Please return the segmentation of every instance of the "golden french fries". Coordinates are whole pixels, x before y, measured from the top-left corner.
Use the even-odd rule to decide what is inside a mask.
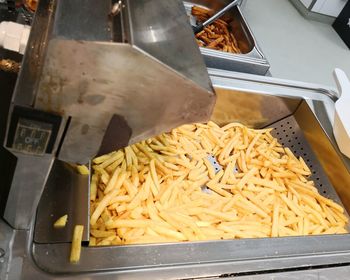
[[[298,158],[287,148],[283,148],[270,133],[271,129],[254,130],[234,122],[221,128],[211,121],[207,124],[195,124],[185,125],[166,133],[93,160],[93,173],[91,185],[91,213],[90,217],[91,246],[116,245],[156,242],[171,242],[205,240],[286,236],[320,234],[337,234],[347,232],[345,227],[348,221],[341,206],[333,201],[320,195],[313,183],[308,177],[312,172],[302,158]],[[210,161],[208,156],[214,156],[221,165],[221,170],[216,170]]]
[[[55,227],[53,228],[61,228],[65,227],[68,219],[68,215],[66,215],[68,214],[64,215],[58,219],[56,221],[53,226]]]
[[[76,225],[74,228],[73,234],[72,241],[70,256],[70,262],[73,263],[78,263],[80,259],[81,249],[81,245],[84,227],[83,225]]]
[[[77,165],[76,167],[78,172],[83,175],[89,175],[89,168],[88,170],[87,166],[83,165]]]

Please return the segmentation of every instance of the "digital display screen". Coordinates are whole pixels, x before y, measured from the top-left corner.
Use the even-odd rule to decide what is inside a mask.
[[[31,120],[29,119],[19,118],[16,129],[15,136],[12,148],[24,153],[33,154],[44,154],[46,150],[52,131],[52,124],[48,123]]]

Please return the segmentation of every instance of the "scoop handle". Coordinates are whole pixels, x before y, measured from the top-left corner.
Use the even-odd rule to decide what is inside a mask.
[[[333,130],[334,136],[341,152],[349,158],[350,158],[350,82],[345,73],[345,72],[337,68],[333,73],[338,89],[340,93],[339,99],[335,102],[335,112]]]
[[[350,99],[350,82],[344,71],[338,68],[336,68],[333,73],[334,78],[341,96],[338,98],[342,100],[346,99]]]

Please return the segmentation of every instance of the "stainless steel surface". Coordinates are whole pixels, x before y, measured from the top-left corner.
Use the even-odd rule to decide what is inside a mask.
[[[203,63],[203,59],[198,49],[197,45],[193,37],[192,30],[188,22],[186,11],[183,6],[182,1],[144,0],[139,1],[127,0],[126,4],[128,15],[128,25],[131,26],[130,40],[131,44],[144,51],[167,66],[175,70],[178,74],[187,79],[194,82],[211,93],[212,88],[206,68]],[[177,94],[181,91],[179,87],[173,94]],[[159,75],[156,81],[161,80],[161,75]],[[202,95],[208,94],[203,90]]]
[[[44,57],[48,34],[52,25],[53,17],[53,9],[52,2],[48,1],[39,1],[33,22],[26,49],[22,62],[22,71],[20,71],[20,81],[16,84],[14,100],[13,100],[16,104],[24,106],[29,106],[34,104],[36,92],[37,82],[40,76],[40,69],[41,69]]]
[[[251,92],[257,94],[263,95],[285,97],[293,99],[301,99],[317,101],[321,101],[326,104],[330,104],[334,106],[334,102],[338,99],[338,92],[333,88],[311,83],[299,82],[289,80],[239,73],[209,68],[208,70],[212,83],[215,88],[234,90],[245,92]]]
[[[13,227],[19,229],[25,229],[29,228],[35,217],[35,213],[49,173],[54,159],[53,155],[34,156],[12,152],[17,158],[17,162],[13,177],[12,184],[8,195],[4,215],[4,219]]]
[[[113,39],[111,25],[108,15],[111,11],[112,5],[111,1],[100,1],[99,5],[95,5],[96,3],[92,0],[83,0],[79,1],[70,1],[66,2],[58,1],[52,1],[53,9],[55,16],[52,28],[52,34],[54,38],[60,36],[62,36],[65,40],[84,41],[112,41]],[[83,18],[86,20],[81,20]]]
[[[312,173],[309,179],[313,180],[320,194],[342,205],[342,202],[325,173],[317,158],[313,152],[305,137],[296,120],[293,116],[290,116],[281,120],[277,122],[272,125],[274,129],[271,134],[278,139],[281,144],[285,147],[289,147],[292,152],[298,157],[302,157],[310,169]],[[350,232],[350,226],[348,225],[347,227]]]
[[[313,101],[312,102],[312,103],[314,110],[313,110],[315,115],[318,120],[322,125],[322,127],[329,138],[333,143],[337,143],[336,142],[335,138],[333,134],[333,129],[334,111],[335,113],[334,105],[330,104],[329,106],[325,106],[327,105],[321,101],[315,101],[317,100]],[[345,165],[346,165],[349,170],[350,168],[350,159],[344,156],[343,161]],[[340,153],[339,149],[336,150]]]
[[[29,48],[24,59],[14,98],[14,103],[57,114],[71,121],[66,123],[67,129],[57,158],[65,161],[85,163],[98,152],[109,131],[108,127],[117,118],[121,124],[117,132],[108,138],[121,138],[125,141],[120,145],[126,145],[128,137],[132,143],[170,129],[182,123],[207,120],[210,115],[215,99],[203,59],[193,38],[192,31],[187,21],[185,10],[181,1],[124,1],[121,12],[114,16],[110,15],[112,2],[104,0],[97,5],[92,0],[76,1],[45,1],[40,2],[28,44]]]
[[[164,266],[160,269],[153,267],[146,268],[142,266],[137,269],[131,269],[119,271],[115,270],[83,273],[69,274],[58,274],[44,271],[37,267],[30,254],[31,249],[26,246],[31,237],[29,231],[19,231],[13,236],[12,259],[17,263],[9,265],[9,279],[102,279],[106,280],[119,279],[194,279],[207,277],[209,279],[217,279],[218,276],[225,277],[233,276],[238,278],[247,274],[246,269],[253,264],[248,260],[222,262],[214,261],[211,263],[195,263],[185,266],[178,265]],[[335,276],[340,277],[348,276],[350,266],[346,266],[350,256],[345,252],[340,252],[337,254],[319,254],[315,253],[312,257],[302,255],[303,250],[300,251],[301,255],[289,258],[285,257],[266,259],[255,259],[256,266],[254,271],[248,274],[250,276],[254,275],[255,279],[266,279],[264,273],[271,273],[281,267],[286,263],[294,264],[292,270],[298,270],[300,274],[296,274],[301,277],[307,272],[318,271],[316,270],[310,270],[310,266],[328,264],[338,260],[338,265],[344,264],[344,267],[337,269],[331,269]],[[131,260],[124,259],[124,262],[133,262],[134,257],[139,260],[137,251]],[[233,249],[229,247],[219,247],[224,251]],[[96,264],[100,260],[96,258],[90,261]],[[332,240],[325,238],[323,242],[332,242]],[[286,246],[294,244],[290,242]],[[330,275],[329,273],[319,275]],[[196,277],[191,277],[194,275],[199,275]],[[289,275],[287,273],[281,275]],[[2,241],[0,236],[0,242]]]
[[[244,9],[248,0],[242,0],[240,4],[240,8],[241,7]]]
[[[284,280],[331,280],[335,279],[340,280],[348,280],[350,273],[350,267],[346,265],[344,266],[341,265],[336,267],[330,267],[309,269],[292,271],[272,271],[263,275],[249,274],[251,275],[231,275],[226,278],[228,280],[232,279],[247,280],[269,280],[273,279]]]
[[[132,132],[130,143],[133,143],[168,130],[185,122],[204,121],[209,118],[215,98],[213,93],[205,92],[195,84],[174,72],[169,70],[166,66],[157,62],[137,49],[127,45],[119,45],[117,49],[110,43],[97,42],[91,43],[68,41],[56,41],[49,45],[47,60],[44,68],[45,78],[40,82],[36,105],[37,109],[46,110],[71,116],[72,118],[60,151],[59,159],[71,162],[86,162],[96,154],[100,146],[107,127],[113,115],[118,115],[124,118]],[[62,69],[57,75],[57,68]],[[80,69],[72,72],[71,68]],[[132,72],[132,80],[129,79]],[[117,133],[122,134],[123,130]]]
[[[44,245],[34,245],[36,263],[43,269],[52,273],[103,272],[112,271],[122,278],[137,278],[134,276],[143,274],[145,280],[154,277],[174,279],[196,278],[212,276],[218,276],[231,273],[260,272],[267,270],[306,267],[314,265],[328,265],[349,262],[350,256],[347,252],[350,247],[345,245],[349,240],[348,236],[322,236],[318,237],[293,237],[288,238],[237,240],[184,244],[140,245],[110,248],[82,248],[81,262],[75,266],[69,263],[68,258],[70,248],[68,244]]]
[[[222,126],[232,122],[240,122],[250,127],[261,128],[280,120],[294,113],[301,101],[301,98],[296,97],[292,98],[286,98],[270,95],[264,95],[254,92],[249,92],[243,91],[238,88],[234,90],[232,89],[216,87],[217,101],[211,119],[218,124]],[[274,109],[271,111],[271,104],[274,104]]]
[[[236,7],[227,13],[229,18],[233,18],[230,24],[233,33],[238,42],[238,44],[243,54],[233,54],[201,47],[200,50],[205,60],[207,67],[232,71],[242,72],[262,75],[266,74],[270,66],[265,56],[259,46],[239,7]],[[215,11],[219,10],[230,2],[230,0],[210,1],[212,0],[194,0],[192,1],[185,1],[184,4],[188,15],[191,15],[191,8],[193,5],[197,5],[211,9]],[[192,19],[193,24],[196,23]]]
[[[52,169],[43,192],[37,209],[35,227],[34,242],[39,243],[53,243],[70,242],[72,238],[74,226],[79,224],[84,226],[83,241],[89,241],[89,203],[85,203],[89,200],[89,188],[88,175],[82,175],[78,173],[74,167],[60,161],[56,160],[53,165]],[[54,228],[53,225],[56,220],[67,213],[68,220],[65,228]]]
[[[0,218],[0,247],[4,254],[0,257],[0,279],[5,279],[6,275],[7,275],[10,263],[10,259],[12,247],[14,232],[12,228],[2,220]]]
[[[310,109],[305,102],[297,109],[295,116],[307,139],[319,161],[323,167],[328,177],[339,196],[346,209],[350,209],[350,194],[349,190],[350,182],[350,160],[344,156],[342,154],[338,148],[332,134],[327,134],[325,129],[328,124],[314,125],[319,123],[323,118],[319,116],[326,111],[325,110],[318,112],[317,116],[308,113]]]
[[[332,88],[323,87],[319,85],[278,79],[274,78],[240,73],[214,69],[208,69],[213,85],[216,89],[217,96],[217,100],[213,115],[213,120],[223,125],[229,121],[237,121],[244,122],[247,126],[263,127],[271,123],[279,120],[295,112],[301,100],[307,100],[324,104],[328,107],[334,106],[334,102],[338,97],[337,92]],[[319,114],[322,115],[325,122],[328,117],[328,113],[323,111]],[[328,130],[328,133],[332,134],[332,130]],[[273,103],[274,109],[270,110]],[[229,93],[235,91],[234,95]]]
[[[83,246],[81,262],[75,265],[70,264],[68,260],[70,243],[46,244],[32,243],[32,231],[19,231],[13,244],[13,257],[22,262],[21,271],[21,279],[88,279],[191,279],[203,277],[212,278],[230,276],[242,277],[247,274],[264,277],[265,273],[271,273],[275,270],[287,269],[291,270],[298,269],[303,276],[304,269],[309,269],[316,266],[349,265],[350,261],[350,234],[338,235],[279,238],[247,239],[227,241],[183,243],[179,244],[143,245],[91,248]],[[304,95],[308,97],[313,96],[326,100],[332,100],[324,93],[316,94],[317,90],[313,87],[308,88],[306,84],[289,83],[287,80],[278,84],[275,79],[267,79],[248,82],[250,75],[246,79],[232,77],[232,84],[226,78],[211,76],[213,82],[225,90],[231,89],[233,96],[238,92],[248,92],[263,96],[277,97],[288,105],[290,99],[300,101]],[[293,111],[293,116],[285,115],[285,123],[280,122],[275,124],[280,126],[279,135],[286,145],[295,145],[297,153],[305,150],[305,145],[297,146],[305,140],[300,141],[298,127],[294,127],[294,123],[291,131],[296,133],[299,142],[291,143],[287,128],[282,137],[282,125],[290,125],[292,120],[296,120],[310,144],[312,151],[317,151],[322,147],[324,156],[317,154],[317,159],[328,158],[329,164],[336,162],[337,169],[342,163],[342,157],[335,153],[328,153],[333,146],[324,133],[322,128],[304,100],[299,106],[287,107]],[[314,175],[328,185],[328,181],[319,173],[322,168],[317,168],[312,164],[314,158],[307,149],[306,157],[317,173]],[[331,179],[331,183],[339,190],[340,184],[345,188],[350,184],[343,180],[335,181]],[[349,171],[343,163],[343,178],[350,178]],[[263,93],[253,92],[256,85],[261,85]],[[317,132],[317,141],[310,141],[313,132]],[[322,142],[327,142],[330,146],[325,150],[323,146],[318,148]],[[329,167],[326,171],[328,178],[334,178],[334,175],[329,175]],[[344,203],[345,207],[349,210],[349,204]],[[245,106],[240,103],[235,106]],[[339,197],[343,200],[343,194]]]

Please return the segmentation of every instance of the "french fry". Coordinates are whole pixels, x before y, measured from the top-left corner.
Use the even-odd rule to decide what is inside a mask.
[[[151,225],[152,224],[150,220],[133,220],[120,219],[116,220],[110,220],[107,222],[106,223],[106,227],[109,229],[118,228],[122,228],[124,227],[129,228],[142,227],[146,227]]]
[[[68,219],[68,215],[66,215],[68,214],[64,215],[58,219],[56,221],[53,226],[55,227],[53,228],[61,228],[65,227]]]
[[[112,236],[115,236],[115,232],[113,231],[107,231],[97,230],[91,229],[90,232],[91,235],[96,238],[100,238]]]
[[[90,236],[89,245],[90,246],[96,246],[96,238],[92,236]]]
[[[116,189],[105,196],[103,198],[99,203],[95,210],[91,216],[90,220],[90,224],[93,225],[97,222],[97,220],[100,216],[104,210],[108,205],[113,198],[114,197],[117,195],[118,191]]]
[[[108,184],[107,184],[105,189],[104,192],[106,194],[111,190],[115,187],[114,186],[116,183],[121,170],[120,169],[116,169],[113,174],[111,178],[108,182]]]
[[[93,159],[93,163],[95,164],[99,164],[107,160],[113,155],[117,152],[114,152],[116,151],[112,152],[111,153],[100,156]]]
[[[89,170],[87,166],[85,165],[77,165],[76,167],[78,172],[83,175],[89,175]]]
[[[81,245],[84,227],[83,225],[76,225],[74,228],[73,234],[72,241],[70,256],[70,262],[73,263],[78,263],[80,259],[81,249]]]
[[[93,174],[91,179],[90,188],[90,199],[91,201],[95,201],[96,200],[97,190],[98,181],[99,179],[97,174]]]
[[[240,189],[241,188],[246,184],[248,183],[248,182],[254,175],[257,171],[257,169],[255,168],[251,168],[253,169],[249,170],[239,182],[237,185]]]
[[[99,166],[100,168],[104,169],[110,165],[114,162],[119,160],[119,159],[124,157],[124,153],[121,151],[117,151],[116,153],[112,154],[109,158],[104,161],[103,160]]]

